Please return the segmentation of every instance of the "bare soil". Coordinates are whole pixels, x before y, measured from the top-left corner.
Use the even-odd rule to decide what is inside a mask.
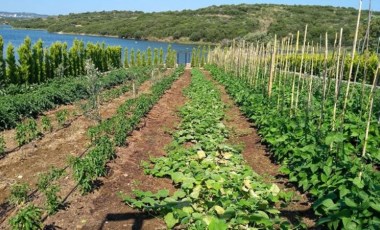
[[[11,185],[17,182],[29,184],[33,188],[37,181],[39,173],[46,172],[53,166],[61,168],[67,165],[67,160],[70,155],[78,156],[85,152],[88,148],[90,143],[86,133],[89,128],[97,123],[85,116],[75,116],[68,124],[68,125],[53,132],[45,134],[43,137],[19,148],[6,156],[0,160],[0,204],[5,202],[10,192]],[[106,119],[115,114],[118,107],[126,100],[132,97],[132,92],[128,92],[106,104],[100,106],[100,114],[102,119]],[[54,117],[57,112],[66,109],[71,114],[76,111],[80,113],[80,109],[74,105],[65,105],[46,113],[47,117]],[[139,92],[143,93],[149,91],[152,82],[148,80],[139,87]],[[14,130],[9,130],[5,136],[9,137]],[[0,206],[0,213],[2,211]]]
[[[175,190],[172,184],[171,180],[163,178],[159,179],[144,174],[143,170],[140,166],[141,161],[148,161],[150,157],[159,157],[165,155],[164,147],[171,142],[172,138],[169,131],[175,129],[178,125],[180,119],[177,115],[177,109],[184,104],[186,99],[182,94],[182,89],[186,87],[190,84],[190,71],[186,71],[184,75],[178,80],[172,86],[152,109],[144,120],[140,124],[138,129],[132,132],[131,136],[127,139],[128,147],[117,148],[117,158],[112,162],[108,164],[109,168],[109,173],[107,177],[103,178],[99,181],[100,187],[92,193],[85,196],[80,196],[76,190],[72,196],[67,199],[67,209],[59,212],[55,215],[46,219],[45,224],[51,228],[64,229],[166,229],[166,226],[162,220],[146,213],[142,213],[129,207],[123,203],[121,197],[117,195],[119,191],[131,195],[134,189],[157,191],[161,189],[168,189],[172,192]]]

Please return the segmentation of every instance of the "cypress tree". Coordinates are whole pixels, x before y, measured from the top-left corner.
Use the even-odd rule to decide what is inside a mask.
[[[152,66],[152,51],[150,47],[148,47],[147,52],[147,66]]]
[[[62,66],[63,76],[69,76],[69,65],[70,65],[68,52],[67,47],[67,43],[65,43],[67,42],[63,43],[62,50],[62,57],[63,61],[62,62]]]
[[[166,58],[165,63],[166,63],[166,67],[171,67],[172,59],[171,61],[172,56],[171,53],[172,51],[171,46],[169,43],[166,54]]]
[[[164,55],[162,47],[160,49],[159,61],[159,65],[162,66],[163,66],[164,62]]]
[[[144,66],[144,67],[148,65],[147,63],[146,54],[144,51],[141,56],[142,56],[142,66]]]
[[[6,83],[6,66],[5,61],[3,57],[4,46],[4,42],[2,36],[0,36],[0,84],[2,83]]]
[[[6,60],[7,66],[6,73],[8,80],[9,81],[14,84],[18,84],[19,83],[17,73],[17,66],[14,51],[14,47],[11,42],[10,44],[9,42],[7,49],[7,53]]]
[[[124,68],[129,68],[129,61],[128,54],[129,56],[128,52],[128,48],[125,48],[124,57]]]
[[[155,48],[154,51],[154,66],[157,67],[159,63],[159,59],[158,52],[159,52],[157,48]]]
[[[195,67],[196,63],[195,64],[196,59],[195,61],[196,57],[195,59],[196,54],[196,50],[197,49],[193,48],[191,56],[191,67]]]
[[[132,47],[131,54],[131,66],[134,67],[136,66],[135,57],[135,53],[133,48]]]
[[[44,81],[45,81],[44,74],[44,54],[43,43],[41,39],[39,39],[34,45],[32,50],[33,54],[34,65],[34,69],[33,73],[34,77],[34,82],[40,83]]]
[[[32,58],[31,43],[31,39],[28,37],[26,37],[23,44],[18,48],[19,60],[20,65],[19,70],[19,79],[20,83],[33,83],[33,78],[32,74],[33,70]]]
[[[141,51],[139,50],[137,50],[137,66],[140,67],[142,66],[142,62]]]

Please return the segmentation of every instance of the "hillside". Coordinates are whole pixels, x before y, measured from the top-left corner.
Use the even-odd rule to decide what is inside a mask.
[[[27,19],[34,18],[45,18],[49,16],[47,15],[42,15],[33,13],[21,12],[0,12],[0,18],[29,18]]]
[[[114,35],[125,38],[157,40],[166,40],[215,42],[219,42],[225,39],[243,38],[250,41],[267,40],[276,34],[281,37],[304,29],[305,24],[309,24],[309,38],[319,43],[320,37],[327,30],[330,35],[331,42],[333,42],[336,31],[343,26],[345,38],[345,44],[350,44],[352,39],[357,15],[357,11],[353,8],[342,8],[323,6],[298,6],[259,4],[252,5],[242,4],[240,5],[232,5],[212,6],[196,10],[174,11],[151,13],[125,11],[97,12],[64,15],[48,17],[47,19],[14,20],[9,23],[15,27],[36,28],[44,28],[51,32],[82,33],[104,35]],[[368,12],[364,11],[362,23],[363,31],[366,25],[367,16]],[[374,20],[376,24],[380,25],[379,12],[374,12]],[[379,30],[373,29],[374,42],[380,34]]]

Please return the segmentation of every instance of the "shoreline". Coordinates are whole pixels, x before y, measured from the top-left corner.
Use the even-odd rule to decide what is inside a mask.
[[[204,46],[209,46],[207,45],[214,46],[218,44],[219,43],[203,42],[204,41],[195,42],[189,41],[184,38],[184,40],[174,40],[170,37],[159,39],[161,38],[150,37],[146,39],[140,39],[126,38],[120,37],[116,35],[107,35],[91,34],[83,33],[65,32],[61,31],[55,32],[50,32],[46,29],[40,28],[27,28],[15,27],[13,26],[8,24],[4,24],[12,27],[12,29],[19,30],[35,30],[46,31],[47,33],[63,35],[73,35],[88,36],[97,37],[114,38],[126,40],[137,41],[148,41],[153,42],[172,43],[185,45]]]

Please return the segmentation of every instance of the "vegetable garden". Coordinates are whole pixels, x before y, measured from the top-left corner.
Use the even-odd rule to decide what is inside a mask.
[[[107,47],[103,44],[84,44],[77,40],[68,51],[66,44],[56,43],[46,49],[40,40],[32,46],[29,37],[18,49],[19,59],[16,63],[12,45],[8,45],[6,59],[0,59],[0,81],[1,85],[0,108],[0,148],[2,176],[17,183],[3,189],[6,193],[1,208],[0,227],[15,229],[40,229],[48,226],[68,228],[132,228],[207,229],[213,230],[236,229],[380,229],[380,127],[379,56],[365,47],[368,37],[364,38],[363,47],[357,45],[360,17],[360,13],[353,46],[350,50],[342,47],[343,30],[335,35],[335,42],[331,44],[327,33],[317,46],[308,41],[308,25],[302,37],[299,33],[263,44],[234,41],[229,47],[202,48],[194,49],[191,61],[192,71],[176,64],[176,53],[169,46],[165,58],[162,50],[125,50],[123,60],[121,47]],[[265,145],[265,153],[251,152],[266,158],[267,162],[248,162],[244,153],[249,146],[233,143],[234,136],[240,141],[249,134],[230,126],[227,112],[232,105],[240,112],[237,118],[252,123],[261,139],[257,146]],[[19,172],[5,172],[13,164],[35,161],[33,154],[38,158],[47,157],[45,166],[30,172],[34,174],[14,178]],[[296,195],[306,197],[312,223],[306,223],[300,210],[294,210],[293,220],[285,208],[302,200]],[[49,154],[41,150],[46,143],[55,147],[55,137],[68,133],[64,140],[73,149],[71,154],[59,149]],[[280,167],[276,176],[256,173],[251,164],[269,168]],[[11,149],[2,134],[13,131],[16,147]],[[231,97],[235,104],[228,105],[221,99]],[[0,49],[4,48],[0,36]],[[68,130],[72,124],[76,130]]]

